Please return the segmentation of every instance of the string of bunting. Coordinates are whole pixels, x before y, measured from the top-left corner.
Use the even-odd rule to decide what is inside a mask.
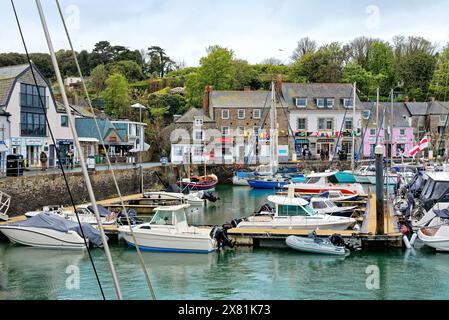
[[[347,130],[340,133],[339,131],[329,132],[315,132],[297,131],[295,134],[296,137],[305,138],[313,137],[322,138],[331,138],[346,137],[359,136],[361,135],[361,131],[362,130],[358,129],[356,130],[350,131],[352,130]]]

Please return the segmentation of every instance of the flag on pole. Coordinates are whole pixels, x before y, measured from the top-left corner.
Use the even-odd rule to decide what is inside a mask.
[[[425,136],[419,143],[419,144],[411,149],[410,152],[409,152],[412,157],[416,155],[417,153],[426,149],[429,147],[429,141],[427,136]]]

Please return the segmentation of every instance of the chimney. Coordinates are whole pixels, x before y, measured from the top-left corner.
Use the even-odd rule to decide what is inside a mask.
[[[406,96],[404,98],[404,103],[408,103],[409,102],[409,98],[410,97]]]
[[[283,79],[281,74],[277,75],[277,90],[278,94],[282,96],[282,91]]]
[[[203,100],[203,110],[206,116],[210,116],[210,94],[213,90],[212,86],[206,86],[205,88]]]
[[[435,100],[435,97],[430,97],[429,100],[431,102],[435,102],[436,98]]]

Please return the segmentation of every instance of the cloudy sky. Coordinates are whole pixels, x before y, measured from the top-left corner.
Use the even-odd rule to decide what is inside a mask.
[[[188,65],[197,65],[200,57],[204,56],[206,47],[216,44],[233,49],[238,57],[256,63],[272,56],[287,62],[299,38],[308,36],[322,43],[333,41],[346,42],[358,36],[369,36],[390,40],[397,34],[423,36],[442,46],[449,42],[449,0],[380,0],[376,1],[356,0],[204,0],[60,0],[77,50],[91,50],[96,42],[103,40],[137,49],[142,49],[154,45],[162,46],[175,61],[184,61]],[[15,0],[30,52],[47,52],[41,26],[33,0]],[[0,52],[23,52],[13,14],[9,0],[1,0],[0,5]],[[67,48],[54,0],[42,0],[56,49]]]

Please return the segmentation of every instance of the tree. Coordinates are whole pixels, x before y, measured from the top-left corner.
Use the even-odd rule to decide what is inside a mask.
[[[435,71],[430,85],[430,89],[435,98],[442,101],[446,101],[449,96],[449,44],[444,50],[441,55],[439,55],[436,65]]]
[[[119,74],[112,74],[106,81],[106,88],[103,94],[103,98],[105,101],[105,112],[112,117],[117,118],[127,117],[129,113],[130,108],[129,93],[129,85],[126,79],[123,75]]]
[[[261,62],[261,64],[268,65],[276,66],[280,66],[284,64],[283,63],[280,59],[273,57],[266,59]]]
[[[385,95],[389,94],[391,88],[395,87],[395,65],[393,49],[387,42],[378,41],[373,43],[372,42],[368,55],[367,65],[366,69],[374,75],[379,75],[383,78],[382,82],[378,84],[381,90],[381,94]]]
[[[27,60],[25,56],[21,54],[17,53],[1,53],[0,56],[0,67],[11,66],[15,65],[26,64]]]
[[[32,53],[31,52],[30,57],[34,64],[43,75],[48,79],[54,79],[56,76],[51,59],[50,55],[45,53]]]
[[[101,41],[94,45],[95,46],[91,54],[91,67],[92,69],[101,64],[105,65],[113,61],[113,54],[114,56],[113,50],[110,43],[107,41]]]
[[[191,106],[200,107],[204,90],[207,85],[211,86],[216,90],[227,90],[231,89],[236,74],[234,64],[232,51],[218,46],[214,46],[207,49],[208,55],[200,59],[200,67],[197,72],[188,76],[186,83],[186,93],[189,105]]]
[[[358,37],[350,42],[346,47],[347,49],[350,60],[355,62],[360,65],[364,68],[367,68],[371,49],[373,44],[378,41],[374,39],[365,37]]]
[[[88,51],[84,50],[80,52],[78,57],[80,68],[84,76],[89,76],[91,72],[90,63],[90,55]]]
[[[153,46],[148,49],[148,53],[149,61],[147,65],[147,73],[154,74],[160,77],[164,77],[168,73],[174,70],[175,62],[166,55],[165,50],[157,46]]]
[[[73,53],[70,51],[62,50],[58,50],[60,51],[56,52],[56,56],[61,73],[63,77],[73,76],[77,76],[78,72],[75,61],[73,57]]]
[[[260,81],[258,80],[258,76],[256,72],[252,66],[248,62],[244,60],[234,60],[233,65],[235,72],[234,80],[232,87],[235,90],[242,90],[246,87],[254,88],[260,86]]]
[[[142,80],[144,78],[141,66],[134,61],[128,60],[124,61],[119,61],[111,63],[106,66],[106,70],[107,69],[109,74],[118,73],[120,73],[126,77],[129,82],[134,82]]]
[[[298,42],[297,46],[294,51],[291,58],[293,61],[297,61],[301,59],[304,55],[309,54],[315,53],[318,47],[316,41],[312,40],[308,37],[301,38]]]
[[[106,81],[108,77],[108,73],[105,66],[102,64],[94,68],[91,73],[91,82],[96,91],[96,95],[97,99],[99,97],[101,92],[105,89],[106,83]]]
[[[371,72],[366,70],[360,65],[355,62],[351,62],[346,65],[344,69],[342,81],[348,83],[352,83],[357,82],[358,89],[362,92],[367,96],[371,94],[379,87],[381,82],[384,81],[385,77],[383,74],[374,74]]]

